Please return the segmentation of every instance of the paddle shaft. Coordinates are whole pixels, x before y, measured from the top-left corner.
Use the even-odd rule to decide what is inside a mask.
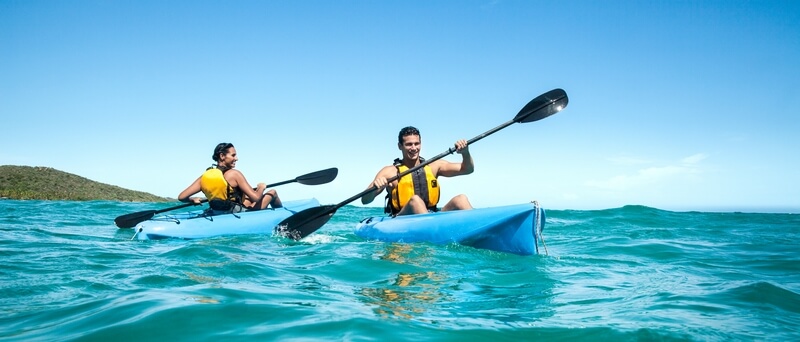
[[[154,211],[153,214],[157,214],[169,211],[175,210],[192,206],[207,202],[208,201],[207,199],[203,199],[200,203],[189,202],[184,204],[172,207]]]

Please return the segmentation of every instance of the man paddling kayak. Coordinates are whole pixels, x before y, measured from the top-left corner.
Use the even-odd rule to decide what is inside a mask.
[[[387,203],[384,211],[392,216],[427,213],[438,210],[437,205],[439,201],[440,189],[437,177],[452,177],[469,174],[474,171],[474,163],[469,151],[467,141],[463,140],[456,141],[455,146],[456,152],[462,155],[462,163],[449,162],[444,160],[437,160],[412,173],[390,183],[386,180],[425,161],[420,157],[421,145],[421,135],[417,128],[409,126],[400,130],[398,137],[398,149],[402,151],[402,159],[395,159],[393,165],[384,166],[378,173],[367,189],[375,187],[376,191],[370,191],[361,197],[362,204],[369,204],[385,189],[387,189]],[[444,211],[473,209],[466,195],[460,194],[451,199],[441,210]]]

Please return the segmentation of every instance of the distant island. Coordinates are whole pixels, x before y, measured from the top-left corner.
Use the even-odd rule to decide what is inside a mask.
[[[90,180],[89,179],[48,167],[38,167],[9,165],[0,165],[0,198],[23,200],[65,200],[80,201],[101,200],[135,202],[162,202],[175,201],[175,199],[160,197],[144,192],[131,190]]]

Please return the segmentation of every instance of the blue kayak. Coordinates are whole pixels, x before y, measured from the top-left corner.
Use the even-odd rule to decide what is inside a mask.
[[[545,212],[536,201],[530,203],[497,207],[474,209],[392,217],[385,216],[364,218],[356,227],[355,234],[363,238],[391,242],[428,242],[438,244],[458,243],[466,246],[524,255],[538,254],[539,250],[538,245],[545,222]]]
[[[193,239],[229,235],[256,234],[272,234],[275,226],[280,222],[297,212],[306,209],[319,206],[319,202],[315,198],[291,201],[284,201],[282,208],[210,216],[203,211],[195,211],[166,215],[157,216],[141,223],[135,227],[136,237],[141,240],[172,238]]]

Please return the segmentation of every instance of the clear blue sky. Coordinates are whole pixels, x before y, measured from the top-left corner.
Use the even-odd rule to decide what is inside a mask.
[[[422,131],[423,157],[445,152],[458,138],[469,139],[511,119],[532,98],[554,88],[565,88],[571,100],[565,111],[535,123],[515,124],[471,146],[477,169],[472,175],[441,180],[444,198],[465,192],[477,207],[519,203],[536,199],[550,209],[600,209],[636,204],[672,210],[727,210],[800,211],[800,1],[148,1],[0,1],[0,164],[47,166],[110,184],[173,198],[211,164],[213,146],[222,141],[235,143],[240,157],[237,167],[253,182],[277,182],[328,167],[338,167],[341,175],[332,183],[320,186],[284,185],[277,189],[284,199],[316,197],[323,203],[337,203],[363,190],[381,167],[399,155],[395,138],[400,127],[413,124]]]

